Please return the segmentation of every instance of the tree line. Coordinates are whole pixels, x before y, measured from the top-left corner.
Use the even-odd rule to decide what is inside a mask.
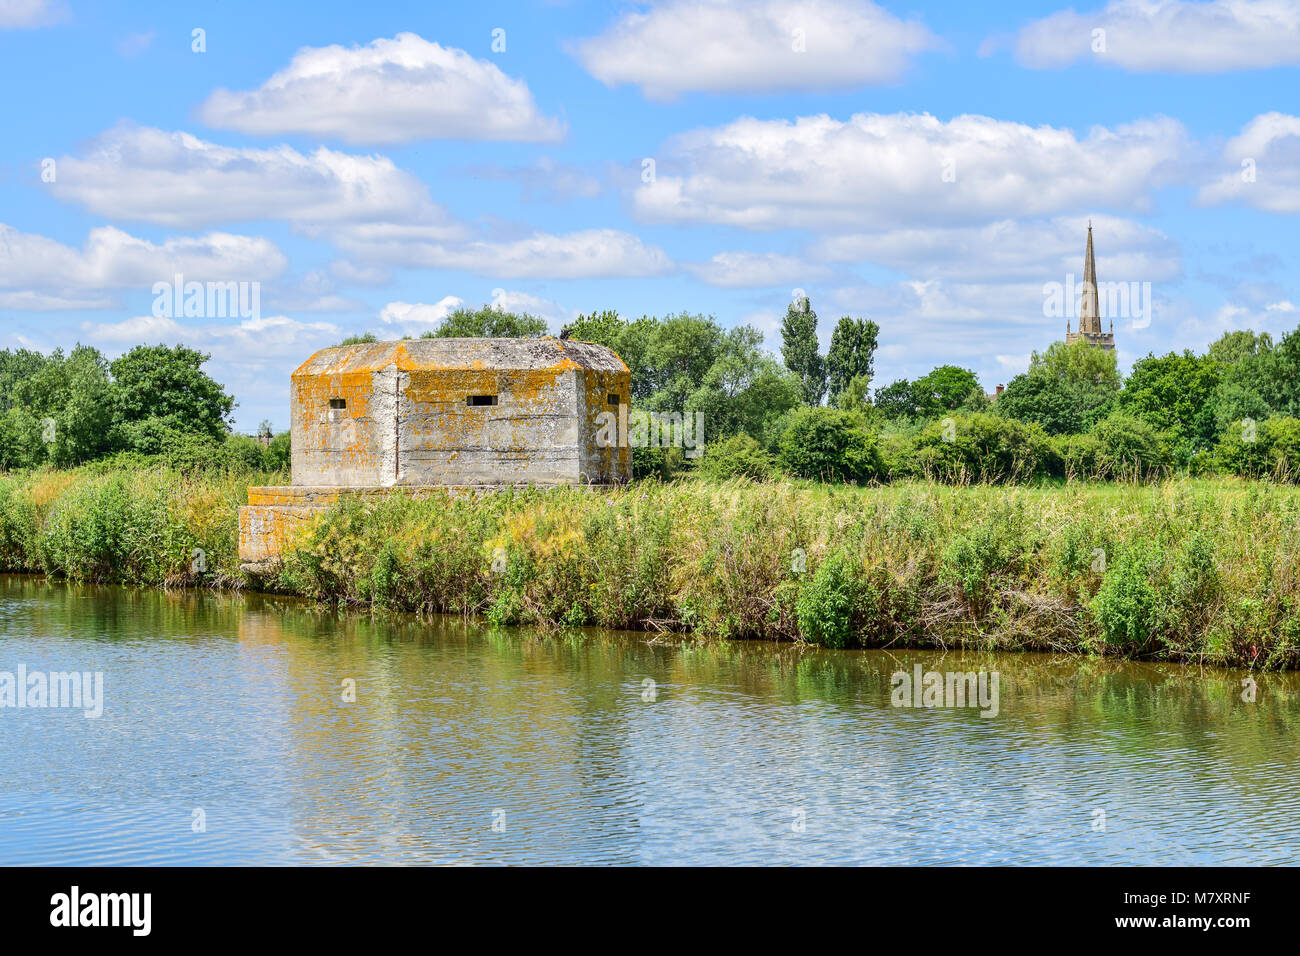
[[[161,457],[178,465],[212,464],[274,470],[289,465],[289,433],[271,437],[269,422],[261,426],[265,441],[233,433],[230,420],[237,402],[202,367],[210,356],[184,346],[138,346],[110,362],[95,348],[79,344],[66,354],[59,348],[47,355],[28,349],[0,350],[0,471],[45,466],[67,467],[108,458],[130,460]]]
[[[914,379],[876,385],[874,364],[881,328],[870,319],[844,315],[834,325],[825,355],[819,347],[818,316],[806,296],[790,303],[782,323],[780,356],[765,350],[763,334],[750,324],[724,329],[713,316],[687,313],[629,319],[609,310],[578,315],[565,334],[614,348],[630,369],[632,407],[651,412],[704,413],[706,453],[690,460],[676,447],[633,449],[635,475],[668,477],[694,469],[711,478],[789,476],[855,482],[924,477],[953,481],[1022,481],[1048,477],[1113,478],[1216,471],[1293,479],[1300,475],[1300,328],[1275,341],[1266,333],[1228,331],[1205,351],[1146,355],[1122,378],[1114,354],[1081,343],[1053,343],[997,396],[987,396],[972,371],[949,364]],[[75,465],[110,457],[161,457],[181,465],[230,465],[269,470],[288,467],[291,438],[262,425],[263,442],[231,432],[234,398],[202,369],[209,356],[184,346],[139,346],[110,362],[95,348],[79,345],[69,351],[0,350],[0,469]],[[547,322],[538,316],[487,307],[451,312],[426,337],[536,337],[547,333]],[[339,344],[377,341],[370,333]]]
[[[694,467],[713,477],[791,475],[839,482],[922,477],[953,481],[1018,481],[1052,477],[1105,479],[1154,477],[1179,471],[1200,475],[1215,471],[1296,480],[1300,472],[1300,329],[1274,342],[1267,333],[1228,331],[1201,355],[1188,350],[1139,358],[1126,379],[1119,372],[1115,354],[1081,343],[1058,342],[1032,355],[1028,371],[1013,378],[1000,395],[986,395],[973,371],[953,365],[940,365],[921,377],[874,386],[874,360],[881,329],[873,320],[845,315],[834,325],[826,354],[820,352],[817,315],[807,297],[791,302],[782,323],[780,361],[762,349],[762,333],[747,325],[724,331],[712,317],[688,315],[627,320],[610,311],[579,316],[571,331],[574,337],[614,347],[631,369],[633,402],[649,410],[704,411],[709,449]],[[673,448],[634,456],[637,473],[668,475],[693,466]]]

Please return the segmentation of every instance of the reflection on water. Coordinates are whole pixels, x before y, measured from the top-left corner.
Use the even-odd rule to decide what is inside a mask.
[[[0,576],[0,670],[104,671],[104,715],[89,721],[77,711],[0,709],[0,749],[7,778],[0,792],[0,864],[463,863],[1293,863],[1299,858],[1300,678],[1260,675],[1255,703],[1241,701],[1241,673],[1044,656],[819,651],[761,644],[700,645],[650,644],[647,635],[493,629],[457,619],[335,614],[289,599],[75,587]],[[986,720],[975,710],[890,708],[890,673],[918,664],[937,670],[996,669],[1000,674],[1000,713]],[[346,680],[355,680],[357,702],[342,701]],[[195,810],[202,810],[206,829],[194,832]]]

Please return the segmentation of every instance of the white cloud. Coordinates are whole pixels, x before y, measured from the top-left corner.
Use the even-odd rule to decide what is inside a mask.
[[[397,325],[404,335],[433,329],[447,316],[464,305],[464,300],[449,294],[434,304],[390,302],[381,310],[380,319],[386,325]]]
[[[355,264],[347,260],[335,260],[329,264],[330,273],[342,282],[371,286],[386,285],[391,279],[391,274],[382,268],[361,266]]]
[[[1016,44],[1017,60],[1032,68],[1062,67],[1086,58],[1138,72],[1214,73],[1300,63],[1300,5],[1294,0],[1217,0],[1199,3],[1180,0],[1116,0],[1099,12],[1081,14],[1069,9],[1033,22],[1020,31]]]
[[[424,184],[383,156],[354,156],[320,147],[308,156],[286,146],[258,149],[221,146],[185,133],[122,124],[94,139],[84,156],[59,158],[53,194],[103,216],[184,228],[236,221],[283,219],[309,232],[361,222],[417,223],[446,237],[458,233],[446,212],[433,203]]]
[[[0,29],[31,28],[50,25],[64,21],[68,16],[67,6],[60,0],[0,0]]]
[[[669,140],[657,164],[658,178],[637,188],[633,204],[640,218],[654,222],[705,222],[757,229],[799,227],[854,230],[980,221],[1011,216],[1042,215],[1095,206],[1118,205],[1140,209],[1150,207],[1150,193],[1185,149],[1186,132],[1180,123],[1163,117],[1113,128],[1095,127],[1082,139],[1069,130],[963,115],[946,122],[928,114],[862,114],[843,122],[821,114],[792,121],[742,118],[720,127],[697,130]]]
[[[307,356],[338,341],[341,328],[330,322],[302,322],[283,315],[267,316],[231,324],[186,325],[176,319],[146,315],[109,323],[82,323],[80,340],[113,355],[140,344],[183,344],[211,354],[211,362],[204,368],[240,401],[236,413],[240,428],[250,432],[261,418],[268,417],[281,428],[288,427],[288,388],[290,372]]]
[[[554,301],[526,292],[494,287],[489,305],[493,308],[504,311],[518,313],[527,313],[547,320],[552,331],[557,331],[575,315],[574,311],[567,308]]]
[[[381,310],[380,319],[386,326],[396,326],[404,334],[416,334],[433,329],[452,312],[468,305],[461,297],[447,295],[434,304],[390,302]],[[553,301],[523,291],[494,288],[488,307],[507,312],[531,314],[547,320],[552,330],[556,331],[573,316],[573,312]]]
[[[1063,281],[1066,273],[1082,277],[1088,217],[1058,217],[1046,220],[1004,220],[983,226],[898,229],[876,233],[830,236],[818,242],[808,251],[811,258],[840,263],[868,262],[904,271],[911,275],[975,282],[1038,281]],[[1098,280],[1155,281],[1172,279],[1182,274],[1181,258],[1176,244],[1161,231],[1129,220],[1110,216],[1092,217]]]
[[[1266,305],[1266,311],[1271,312],[1284,312],[1289,313],[1297,311],[1297,307],[1293,303],[1288,300],[1277,302]]]
[[[640,86],[645,97],[666,101],[690,90],[729,93],[852,88],[897,81],[916,54],[941,47],[936,37],[919,21],[903,21],[868,0],[670,0],[645,12],[628,12],[602,34],[576,43],[573,52],[588,72],[610,87],[626,83]]]
[[[671,271],[673,265],[662,248],[646,244],[631,234],[611,229],[593,229],[558,235],[539,233],[518,240],[479,240],[451,243],[432,241],[410,234],[388,230],[350,231],[335,239],[356,258],[385,264],[463,270],[481,276],[504,278],[545,278],[556,279],[653,276]]]
[[[1240,134],[1227,142],[1222,153],[1222,162],[1226,170],[1216,181],[1206,184],[1199,190],[1198,199],[1202,204],[1213,205],[1234,201],[1268,212],[1288,214],[1300,213],[1300,117],[1274,112],[1255,116],[1245,127]]]
[[[823,266],[812,264],[796,257],[770,253],[738,252],[722,252],[713,256],[708,262],[685,264],[685,268],[706,284],[730,288],[766,288],[809,281],[825,277],[829,271]]]
[[[200,118],[209,126],[266,136],[299,133],[357,144],[397,144],[429,139],[555,141],[564,137],[564,124],[541,114],[525,82],[507,77],[495,64],[406,32],[391,39],[377,39],[363,47],[300,48],[287,67],[273,75],[258,89],[243,93],[217,89],[200,108]]]
[[[22,232],[0,223],[0,288],[26,290],[8,298],[9,308],[43,309],[77,307],[58,303],[95,302],[110,304],[101,297],[88,298],[77,293],[136,287],[145,291],[158,281],[171,281],[177,272],[194,281],[260,281],[281,274],[288,262],[276,245],[265,238],[216,233],[195,237],[175,237],[156,244],[130,235],[114,227],[92,228],[83,248],[79,250],[42,236]]]
[[[1188,307],[1176,326],[1173,339],[1181,349],[1185,347],[1203,351],[1209,344],[1230,331],[1247,330],[1270,333],[1275,341],[1295,328],[1294,319],[1287,309],[1275,309],[1272,304],[1261,309],[1230,298],[1207,315]]]
[[[106,297],[88,297],[72,298],[65,296],[47,294],[30,290],[16,292],[0,292],[0,310],[39,312],[51,311],[102,309],[111,307],[113,303],[111,299]]]

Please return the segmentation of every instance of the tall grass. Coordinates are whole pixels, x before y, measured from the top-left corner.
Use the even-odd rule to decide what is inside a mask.
[[[694,631],[705,636],[808,640],[832,646],[963,646],[984,649],[1044,649],[1278,668],[1300,667],[1300,487],[1226,478],[1147,484],[1078,484],[1031,488],[905,483],[870,489],[768,482],[644,481],[616,491],[526,490],[469,499],[392,497],[376,501],[345,500],[309,522],[267,579],[250,583],[326,600],[426,612],[481,614],[496,622]],[[0,568],[81,579],[171,586],[248,584],[238,567],[236,509],[245,499],[248,476],[193,478],[161,468],[119,472],[46,472],[0,479]],[[204,550],[207,572],[196,576],[191,555]]]
[[[187,475],[162,467],[115,470],[92,466],[70,471],[39,470],[22,475],[0,475],[0,570],[43,574],[75,580],[173,587],[192,586],[238,587],[244,583],[237,556],[238,544],[237,507],[247,501],[248,473]]]

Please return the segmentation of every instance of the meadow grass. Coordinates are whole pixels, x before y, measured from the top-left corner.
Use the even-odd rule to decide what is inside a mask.
[[[605,493],[568,489],[507,491],[474,500],[438,495],[425,499],[344,500],[309,523],[268,577],[251,581],[238,569],[236,511],[249,485],[286,479],[243,475],[192,477],[156,468],[125,471],[85,470],[0,476],[0,569],[87,580],[166,586],[265,587],[323,600],[413,611],[482,614],[493,622],[688,631],[707,637],[804,640],[831,646],[918,646],[1035,649],[1186,660],[1274,669],[1300,667],[1300,487],[1229,478],[1177,479],[1151,484],[1063,484],[1028,487],[902,483],[878,488],[774,482],[645,481]],[[194,571],[195,548],[204,552],[206,571]]]

